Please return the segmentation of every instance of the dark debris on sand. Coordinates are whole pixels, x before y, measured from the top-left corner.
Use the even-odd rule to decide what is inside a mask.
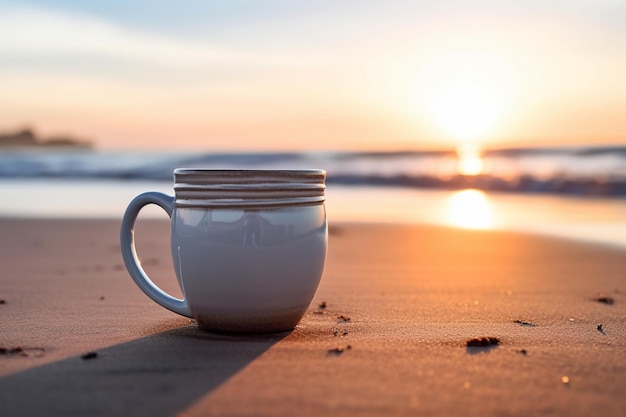
[[[536,327],[538,325],[531,322],[519,320],[514,320],[514,323],[516,323],[522,326],[532,327]]]
[[[613,305],[615,301],[614,300],[612,297],[606,296],[600,296],[595,299],[597,302],[609,305]]]
[[[347,345],[344,349],[344,347],[338,347],[331,349],[330,349],[326,352],[330,355],[334,355],[338,356],[342,354],[347,350],[351,350],[352,349],[351,345]]]
[[[7,304],[6,300],[2,299],[0,299],[0,305]]]
[[[98,353],[94,351],[90,352],[89,352],[82,355],[81,358],[84,360],[89,360],[94,359],[98,357]]]
[[[336,318],[341,322],[350,322],[351,320],[351,318],[343,315],[341,315]]]
[[[500,344],[500,340],[498,338],[494,337],[476,337],[478,338],[473,338],[469,339],[466,343],[467,347],[483,347],[499,345]]]
[[[0,347],[0,355],[10,356],[31,357],[39,357],[45,355],[45,349],[41,348],[33,348],[17,346],[15,347]]]
[[[24,353],[24,349],[22,347],[18,346],[10,348],[6,347],[0,347],[0,354],[11,355],[19,354],[23,354]]]
[[[327,306],[327,305],[326,301],[322,301],[319,305],[318,303],[317,309],[312,312],[314,314],[321,315],[325,314],[324,310],[326,310]]]

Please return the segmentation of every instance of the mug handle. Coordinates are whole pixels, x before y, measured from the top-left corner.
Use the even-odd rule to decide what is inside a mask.
[[[124,214],[121,226],[120,238],[121,250],[126,267],[129,273],[139,288],[151,299],[162,306],[174,312],[187,317],[192,317],[191,311],[187,302],[185,299],[178,299],[166,293],[157,286],[147,275],[143,269],[137,255],[134,238],[134,228],[137,217],[141,209],[148,204],[155,204],[161,207],[168,215],[171,219],[173,209],[174,197],[158,192],[146,192],[135,197],[129,204]]]

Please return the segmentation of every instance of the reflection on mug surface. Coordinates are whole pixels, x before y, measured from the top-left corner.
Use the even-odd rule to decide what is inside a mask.
[[[317,287],[322,274],[326,253],[327,227],[323,205],[261,210],[220,210],[178,209],[173,220],[172,231],[172,251],[182,289],[192,308],[193,315],[203,327],[218,329],[229,315],[228,328],[238,327],[236,323],[262,319],[259,312],[271,312],[271,320],[275,322],[278,317],[295,317],[304,314]]]

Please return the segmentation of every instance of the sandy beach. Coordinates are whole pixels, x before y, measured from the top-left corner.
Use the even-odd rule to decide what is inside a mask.
[[[123,266],[118,244],[119,222],[114,220],[1,219],[0,236],[0,416],[78,415],[187,416],[225,415],[240,416],[322,415],[541,416],[623,416],[626,408],[626,252],[622,249],[510,232],[466,230],[431,226],[331,223],[327,268],[316,296],[302,322],[291,332],[274,336],[240,337],[214,335],[198,330],[193,322],[157,306],[136,287]],[[169,251],[169,225],[167,221],[143,220],[137,226],[138,249],[148,274],[165,290],[179,296]],[[500,343],[485,347],[467,347],[468,339],[494,337]]]

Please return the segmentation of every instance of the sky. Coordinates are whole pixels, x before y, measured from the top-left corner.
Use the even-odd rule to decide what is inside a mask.
[[[42,136],[70,135],[91,140],[101,149],[258,150],[409,150],[450,148],[466,143],[486,147],[626,144],[626,1],[612,0],[436,1],[323,1],[199,1],[0,1],[0,132],[31,126]]]

